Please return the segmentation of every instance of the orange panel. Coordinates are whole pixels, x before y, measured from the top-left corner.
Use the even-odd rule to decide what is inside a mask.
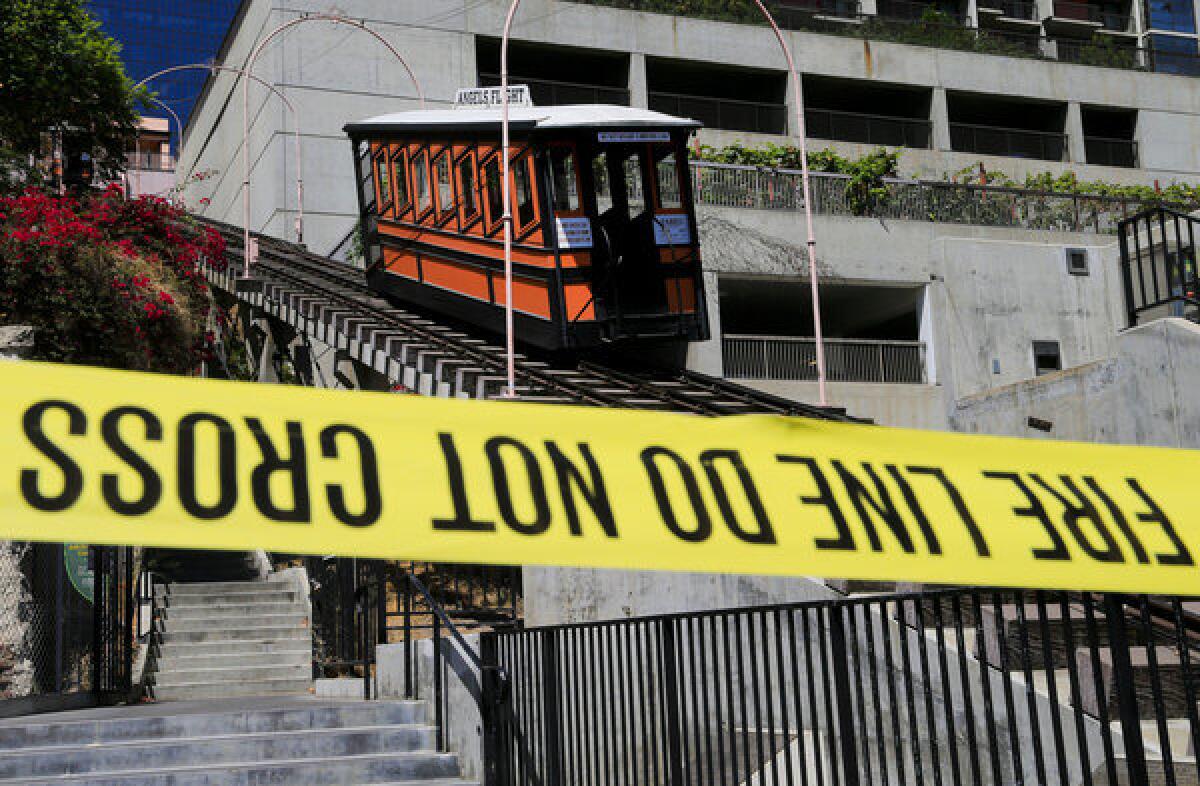
[[[490,301],[490,296],[486,271],[454,263],[425,257],[422,261],[423,282],[485,301]]]
[[[513,284],[513,305],[515,310],[547,319],[551,316],[549,301],[549,294],[547,286],[544,282],[514,277]],[[495,280],[496,304],[502,306],[506,305],[503,277],[497,275]]]
[[[596,318],[594,302],[592,298],[590,285],[585,283],[569,284],[564,286],[564,292],[566,304],[566,317],[568,321],[590,321]]]
[[[696,308],[694,282],[690,279],[677,278],[679,279],[667,279],[665,282],[668,306],[673,313],[693,313]],[[682,300],[682,310],[680,306],[680,300]]]
[[[414,280],[419,280],[417,256],[410,252],[400,252],[389,249],[384,249],[385,266],[388,271]]]
[[[454,233],[444,233],[434,232],[422,227],[381,223],[379,227],[379,233],[409,240],[416,240],[433,246],[476,255],[499,261],[503,259],[503,248],[498,242]],[[513,247],[513,261],[545,268],[554,268],[554,257],[552,251],[530,249],[523,247]]]

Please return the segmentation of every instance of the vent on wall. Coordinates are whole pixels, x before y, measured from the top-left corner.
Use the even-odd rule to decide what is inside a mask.
[[[1052,373],[1062,369],[1062,364],[1060,346],[1058,341],[1033,341],[1033,347],[1034,363],[1036,376]]]
[[[1067,270],[1070,275],[1085,276],[1089,275],[1089,266],[1088,253],[1086,249],[1076,248],[1068,248],[1065,250]]]

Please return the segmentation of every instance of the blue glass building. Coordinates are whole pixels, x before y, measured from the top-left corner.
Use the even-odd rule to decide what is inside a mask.
[[[101,24],[104,31],[123,45],[122,55],[128,75],[136,81],[167,67],[183,64],[207,62],[215,58],[241,0],[86,0],[88,9]],[[185,124],[207,77],[206,72],[195,70],[162,77],[151,84],[159,99],[171,107]],[[165,113],[146,112],[151,116]]]

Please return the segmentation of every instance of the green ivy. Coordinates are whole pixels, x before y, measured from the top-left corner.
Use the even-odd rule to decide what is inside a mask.
[[[1081,180],[1075,172],[1067,171],[1060,174],[1045,172],[1027,175],[1023,181],[1015,180],[1001,171],[989,171],[983,174],[977,165],[958,170],[946,179],[953,182],[990,185],[1061,194],[1110,197],[1142,202],[1147,205],[1170,204],[1194,208],[1200,206],[1200,185],[1174,182],[1164,187],[1156,187]]]

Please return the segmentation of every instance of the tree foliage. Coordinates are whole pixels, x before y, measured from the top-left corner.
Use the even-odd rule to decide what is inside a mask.
[[[43,134],[58,130],[69,136],[74,146],[93,154],[99,173],[109,175],[124,168],[124,154],[137,125],[136,105],[144,94],[134,90],[119,57],[119,45],[101,31],[97,22],[89,16],[81,0],[1,0],[0,5],[0,148],[6,148],[12,161],[38,155],[43,145]]]

